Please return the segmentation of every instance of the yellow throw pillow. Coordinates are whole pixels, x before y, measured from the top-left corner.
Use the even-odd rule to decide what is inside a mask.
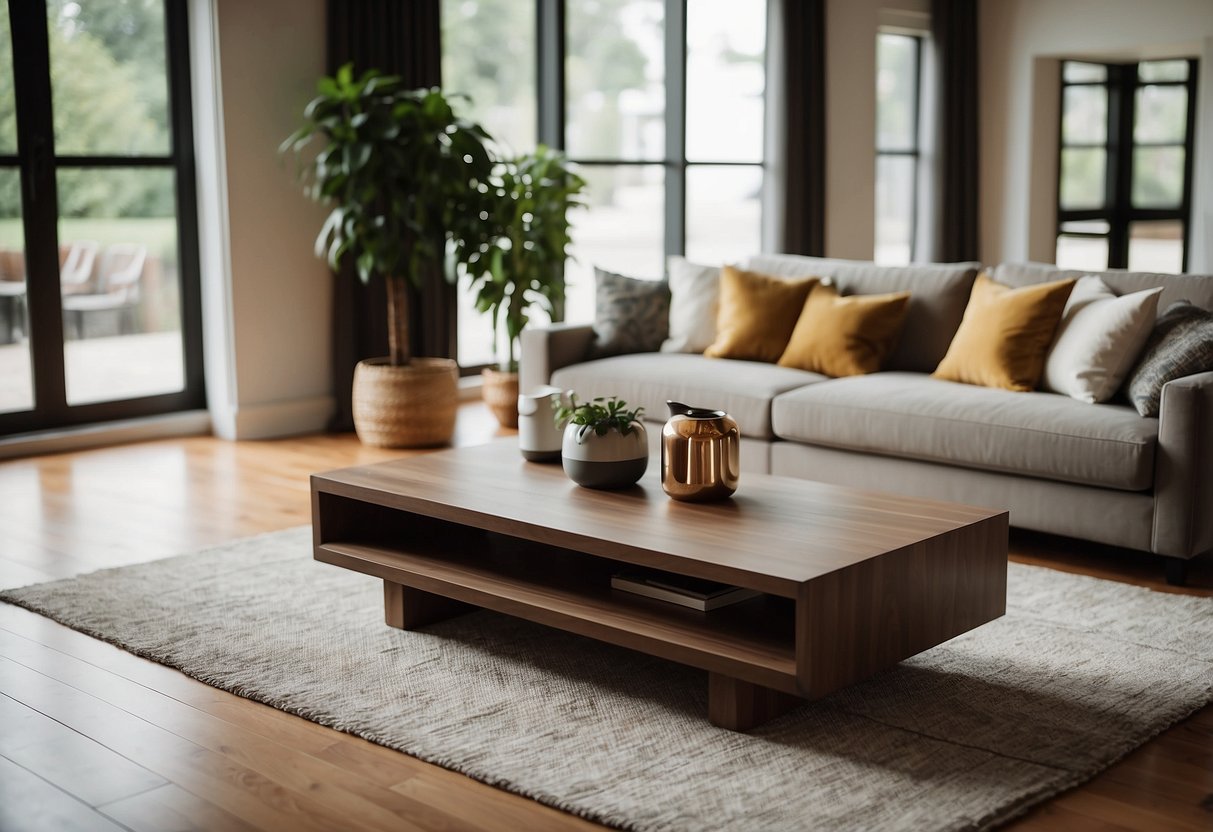
[[[1015,288],[997,283],[983,273],[977,277],[960,326],[945,356],[933,374],[937,378],[982,386],[1029,392],[1035,389],[1041,377],[1047,352],[1075,282],[1071,279]]]
[[[725,266],[720,274],[720,293],[716,339],[704,352],[705,356],[713,357],[774,362],[780,358],[795,326],[805,301],[817,278],[788,280]]]
[[[782,357],[778,361],[779,365],[812,371],[834,377],[860,375],[877,371],[892,349],[901,331],[909,305],[910,292],[870,295],[840,296],[835,286],[818,283],[811,290]]]

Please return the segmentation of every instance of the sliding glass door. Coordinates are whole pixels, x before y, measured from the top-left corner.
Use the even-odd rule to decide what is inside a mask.
[[[204,406],[185,0],[0,0],[4,31],[0,33],[0,434],[146,415]]]

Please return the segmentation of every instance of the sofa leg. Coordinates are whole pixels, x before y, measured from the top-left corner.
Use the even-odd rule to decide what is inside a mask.
[[[1169,585],[1178,586],[1186,586],[1188,567],[1188,560],[1184,558],[1174,557],[1165,557],[1166,580]]]

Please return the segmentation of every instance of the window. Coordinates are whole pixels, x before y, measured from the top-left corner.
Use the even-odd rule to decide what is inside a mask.
[[[594,266],[636,277],[661,279],[666,255],[681,254],[702,262],[719,263],[759,250],[761,242],[765,89],[766,3],[723,0],[542,0],[534,5],[493,0],[443,0],[443,78],[446,89],[472,95],[471,114],[511,152],[528,151],[539,141],[565,150],[587,180],[586,207],[571,214],[573,243],[567,271],[566,321],[587,322],[594,318]],[[490,362],[492,355],[491,326],[473,310],[469,292],[459,292],[459,363],[466,368]]]
[[[131,0],[122,4],[95,0],[0,0],[0,365],[0,434],[202,407],[201,336],[184,0]]]
[[[1114,268],[1170,273],[1186,269],[1190,208],[1196,65],[1194,60],[1180,59],[1123,64],[1064,61],[1062,67],[1056,262],[1061,267],[1094,270]]]
[[[907,264],[914,259],[920,153],[919,124],[920,77],[922,37],[881,32],[877,37],[877,87],[876,184],[875,207],[876,219],[874,261],[887,266]]]

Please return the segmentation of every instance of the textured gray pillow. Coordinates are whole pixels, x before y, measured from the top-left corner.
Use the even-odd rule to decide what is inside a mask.
[[[1213,371],[1213,314],[1184,300],[1171,304],[1159,318],[1137,365],[1130,375],[1126,389],[1129,399],[1142,416],[1155,416],[1159,414],[1162,388],[1168,381],[1203,372]]]
[[[597,358],[621,354],[657,351],[668,336],[670,296],[668,284],[663,281],[636,279],[595,268],[596,300],[594,329],[595,339],[591,346],[590,357]]]

